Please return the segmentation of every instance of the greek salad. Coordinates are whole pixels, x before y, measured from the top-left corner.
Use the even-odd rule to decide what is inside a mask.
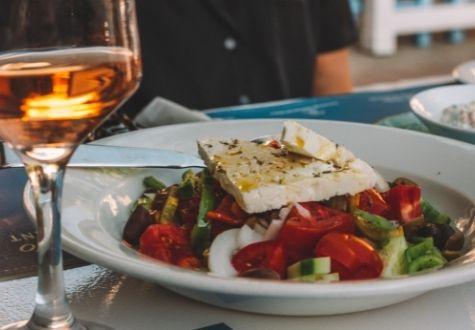
[[[198,172],[191,170],[184,171],[180,182],[167,185],[154,176],[143,179],[144,193],[132,206],[130,216],[123,230],[124,241],[145,255],[176,266],[209,272],[217,276],[254,278],[311,282],[329,282],[403,276],[435,270],[461,255],[465,241],[463,233],[456,228],[452,220],[424,198],[422,189],[417,183],[403,177],[387,182],[373,169],[345,148],[295,122],[286,122],[281,137],[261,143],[234,139],[207,139],[198,142],[200,153],[208,168]]]

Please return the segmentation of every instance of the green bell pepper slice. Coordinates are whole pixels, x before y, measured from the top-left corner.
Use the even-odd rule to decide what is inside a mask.
[[[451,222],[451,220],[449,216],[445,214],[440,212],[427,201],[423,199],[421,201],[421,206],[424,217],[425,220],[432,223],[437,224],[447,224]]]
[[[204,250],[208,248],[210,244],[211,228],[211,224],[206,218],[206,214],[210,211],[214,209],[215,205],[214,186],[214,182],[212,177],[208,171],[204,170],[201,174],[201,196],[198,214],[197,221],[191,232],[191,244],[193,251],[197,254],[201,255]]]
[[[148,176],[143,179],[143,185],[147,188],[149,188],[155,190],[161,190],[166,188],[166,185],[162,182],[156,178],[152,176]]]

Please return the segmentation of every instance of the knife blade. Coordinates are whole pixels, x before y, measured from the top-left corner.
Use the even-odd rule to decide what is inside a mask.
[[[67,166],[69,167],[90,168],[96,167],[109,168],[166,168],[177,169],[195,167],[201,168],[205,167],[203,161],[199,158],[195,156],[171,150],[110,146],[91,144],[87,144],[78,146]],[[14,151],[3,143],[0,143],[0,168],[7,168],[22,167],[24,166],[19,157]]]

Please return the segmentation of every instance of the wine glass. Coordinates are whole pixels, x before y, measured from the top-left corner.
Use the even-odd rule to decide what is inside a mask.
[[[141,66],[134,0],[1,0],[0,5],[0,135],[21,157],[32,185],[35,204],[38,239],[38,257],[39,269],[35,308],[30,320],[7,326],[3,329],[97,329],[97,325],[79,321],[74,318],[67,303],[64,289],[61,244],[60,200],[65,167],[76,147],[137,89],[141,75]]]

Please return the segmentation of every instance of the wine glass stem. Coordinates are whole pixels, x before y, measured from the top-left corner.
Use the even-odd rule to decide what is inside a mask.
[[[66,299],[64,285],[61,242],[61,221],[60,212],[62,187],[65,169],[65,165],[57,164],[45,164],[36,163],[25,165],[33,190],[36,214],[37,226],[38,256],[39,263],[38,282],[34,312],[27,325],[30,329],[73,328],[75,321]]]

